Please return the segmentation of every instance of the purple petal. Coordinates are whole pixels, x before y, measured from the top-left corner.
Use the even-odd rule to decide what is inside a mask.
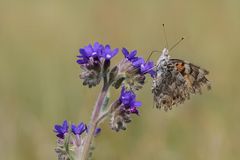
[[[105,50],[103,50],[107,53],[110,53],[111,51],[110,45],[106,45],[105,48]]]
[[[77,127],[73,124],[72,123],[71,128],[73,133],[76,134]]]
[[[136,53],[137,55],[137,50],[133,50],[128,56],[129,61],[130,60],[135,57]]]
[[[100,44],[99,42],[95,42],[93,47],[94,51],[97,51],[101,45]]]
[[[55,125],[54,128],[55,128],[54,132],[58,133],[62,131],[62,126],[58,125]]]
[[[101,132],[101,128],[96,128],[94,135],[95,136],[96,136]]]
[[[146,73],[151,70],[154,66],[154,63],[152,61],[148,61],[150,62],[145,63],[140,66],[141,73]]]
[[[126,58],[127,58],[127,57],[129,54],[128,50],[126,48],[122,48],[122,52]]]
[[[114,49],[111,53],[111,49],[109,53],[109,51],[105,51],[106,54],[105,57],[108,61],[109,60],[113,57],[118,53],[118,48]]]
[[[80,58],[84,58],[84,56],[83,55],[79,55],[76,57]]]
[[[86,130],[85,125],[84,123],[80,123],[78,126],[80,136],[85,130]]]
[[[62,125],[64,129],[67,129],[68,127],[68,123],[65,119]]]
[[[119,99],[122,104],[125,104],[123,105],[130,107],[128,106],[133,106],[136,98],[136,94],[135,96],[134,92],[130,91],[126,91],[125,93],[125,91],[121,93],[121,95],[120,99]]]
[[[114,56],[118,53],[119,49],[117,48],[115,48],[112,52],[112,58]]]
[[[85,51],[88,55],[91,55],[92,51],[93,53],[93,49],[90,43],[88,46],[84,47]]]
[[[85,124],[81,122],[78,126],[77,126],[73,124],[72,123],[71,129],[72,127],[72,131],[76,136],[77,134],[80,135],[86,130],[85,125]]]
[[[64,134],[68,132],[68,123],[66,120],[61,124],[63,125],[55,125],[54,128],[55,130],[53,131],[57,133],[57,135],[56,136],[60,138],[64,138]]]
[[[85,64],[89,61],[85,59],[84,59],[80,59],[76,61],[78,64]]]
[[[137,58],[137,59],[132,62],[132,63],[134,67],[138,67],[142,65],[144,63],[144,59],[142,58]]]
[[[143,103],[139,101],[135,101],[134,104],[135,107],[140,107],[142,104]]]
[[[153,70],[151,70],[147,72],[151,75],[152,79],[153,78],[156,76],[156,72]]]
[[[79,51],[83,56],[87,56],[87,54],[84,48],[80,48]]]

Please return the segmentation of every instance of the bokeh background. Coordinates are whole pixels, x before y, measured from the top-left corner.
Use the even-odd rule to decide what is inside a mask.
[[[94,159],[101,160],[146,160],[236,160],[240,160],[240,124],[239,64],[240,38],[240,0],[204,0],[200,1],[184,0],[148,0],[144,1],[136,0],[129,1],[91,0],[87,1],[83,0],[43,0],[39,1],[29,0],[0,0],[0,158],[6,160],[30,160],[57,159],[54,150],[56,137],[52,130],[55,123],[61,123],[65,119],[77,123],[81,121],[88,122],[90,118],[92,107],[96,99],[99,88],[89,89],[81,85],[81,81],[78,77],[80,70],[79,66],[75,63],[79,47],[98,41],[104,44],[110,43],[114,47],[125,47],[138,50],[140,55],[147,57],[150,50],[161,50],[164,46],[162,23],[165,23],[168,40],[170,45],[176,42],[180,37],[184,36],[185,40],[171,52],[172,57],[188,60],[209,70],[213,89],[209,92],[205,90],[201,96],[193,96],[190,101],[175,108],[170,112],[166,112],[152,108],[151,82],[149,78],[143,90],[139,92],[138,97],[143,103],[140,117],[134,117],[132,122],[128,127],[127,131],[116,133],[110,129],[107,122],[102,125],[102,133],[96,140],[96,149],[94,153]],[[112,99],[118,96],[119,91],[112,90]],[[115,59],[114,63],[121,59],[123,55],[119,54]],[[152,59],[156,61],[159,55],[155,54]]]

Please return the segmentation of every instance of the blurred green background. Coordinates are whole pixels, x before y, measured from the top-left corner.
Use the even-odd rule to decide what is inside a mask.
[[[0,159],[9,160],[30,160],[57,159],[54,150],[56,137],[52,130],[55,123],[61,123],[65,119],[76,123],[80,121],[89,122],[92,107],[96,99],[99,88],[89,89],[81,85],[81,81],[78,77],[80,71],[79,67],[75,62],[79,47],[98,41],[104,44],[110,43],[112,47],[125,47],[129,49],[137,49],[142,56],[147,57],[147,52],[153,50],[161,50],[164,46],[162,23],[165,23],[169,43],[173,45],[182,35],[187,39],[171,52],[172,57],[188,60],[209,70],[213,89],[208,93],[205,89],[202,96],[193,96],[191,100],[167,113],[163,111],[152,108],[151,79],[139,93],[137,98],[143,102],[140,117],[134,117],[132,122],[128,127],[127,131],[116,133],[109,128],[108,122],[104,123],[102,133],[96,140],[97,147],[94,153],[94,158],[98,160],[146,160],[240,160],[240,127],[239,123],[240,119],[239,69],[240,51],[240,0],[205,0],[201,1],[183,0],[163,0],[129,1],[91,0],[87,1],[81,0],[43,0],[39,1],[29,0],[0,0],[0,138]],[[120,53],[113,62],[117,62],[123,57]],[[113,91],[112,97],[116,99],[119,91]],[[152,59],[156,61],[159,55],[155,54]]]

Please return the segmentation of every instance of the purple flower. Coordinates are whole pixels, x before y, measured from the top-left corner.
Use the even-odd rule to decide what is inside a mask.
[[[55,130],[53,131],[57,133],[57,135],[56,136],[62,139],[64,139],[65,132],[66,134],[68,131],[69,125],[68,127],[68,123],[65,119],[63,123],[61,124],[63,125],[55,125],[54,128]]]
[[[73,124],[72,123],[71,129],[72,127],[72,132],[76,135],[81,135],[86,129],[86,125],[85,124],[81,122],[81,123],[77,126]]]
[[[109,60],[113,57],[118,53],[118,48],[116,48],[112,50],[111,49],[110,45],[106,45],[103,51],[103,57],[107,60]]]
[[[90,43],[89,45],[84,47],[85,48],[80,48],[79,53],[80,51],[80,55],[76,57],[80,58],[77,61],[78,64],[84,64],[88,63],[88,62],[91,57],[95,59],[96,60],[100,60],[102,58],[109,60],[115,56],[118,52],[118,48],[116,48],[112,50],[111,49],[110,45],[106,45],[105,47],[101,44],[97,42],[95,42],[93,46]]]
[[[150,77],[154,77],[156,73],[155,72],[153,69],[154,67],[154,63],[151,61],[141,64],[140,69],[141,74],[145,74],[148,73],[152,76]]]
[[[122,53],[124,54],[125,58],[126,58],[130,61],[131,61],[133,66],[137,68],[141,66],[141,64],[145,63],[144,62],[144,59],[140,57],[136,57],[137,51],[138,50],[134,50],[129,53],[129,52],[126,48],[122,48]]]
[[[138,57],[132,60],[132,65],[137,68],[138,68],[143,64],[145,63],[144,59],[142,57]]]
[[[95,42],[93,46],[90,44],[79,50],[80,54],[76,57],[78,57],[77,63],[80,64],[81,69],[83,70],[80,74],[80,79],[83,79],[83,85],[88,85],[89,87],[90,88],[99,84],[103,78],[109,71],[110,64],[110,60],[118,53],[118,48],[112,49],[111,49],[110,45],[105,45],[104,47],[101,43]]]
[[[137,50],[134,50],[129,53],[129,52],[126,48],[122,48],[122,53],[124,54],[125,58],[126,58],[130,61],[131,61],[136,58],[135,55],[137,54]]]
[[[146,62],[145,61],[142,57],[136,57],[137,51],[138,50],[134,50],[129,53],[129,52],[126,48],[122,48],[122,53],[124,54],[125,58],[127,58],[132,64],[135,68],[140,68],[140,73],[143,74],[149,73],[151,76],[155,74],[154,70],[153,72],[154,63],[152,61]]]
[[[136,101],[136,96],[134,92],[133,91],[129,91],[125,90],[125,87],[122,87],[121,94],[119,98],[120,103],[122,103],[124,107],[124,109],[128,110],[132,113],[138,114],[137,106],[138,107],[139,107],[143,104],[139,101]]]
[[[80,55],[76,57],[80,58],[77,61],[78,64],[84,64],[88,63],[90,57],[100,59],[102,55],[103,47],[104,49],[103,45],[97,42],[95,42],[93,46],[90,43],[89,45],[84,47],[85,48],[80,48],[79,53],[80,51]]]
[[[124,86],[123,85],[120,96],[116,104],[116,106],[114,106],[115,109],[111,114],[110,124],[112,129],[118,132],[118,131],[122,130],[126,130],[127,124],[131,122],[131,114],[134,114],[139,115],[138,106],[139,108],[142,104],[141,102],[137,101],[136,100],[136,96],[134,92],[130,90],[126,90]]]

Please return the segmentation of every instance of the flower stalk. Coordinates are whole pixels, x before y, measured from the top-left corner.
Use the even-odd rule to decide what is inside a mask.
[[[105,97],[108,96],[108,90],[110,85],[108,83],[104,83],[101,91],[96,102],[94,109],[92,113],[92,116],[89,125],[89,131],[87,135],[86,139],[84,143],[83,150],[81,156],[79,160],[86,160],[88,158],[89,154],[89,150],[90,150],[93,139],[95,132],[96,129],[98,124],[98,118],[100,114],[101,110],[104,106],[104,105],[108,105],[105,102],[108,98]]]

